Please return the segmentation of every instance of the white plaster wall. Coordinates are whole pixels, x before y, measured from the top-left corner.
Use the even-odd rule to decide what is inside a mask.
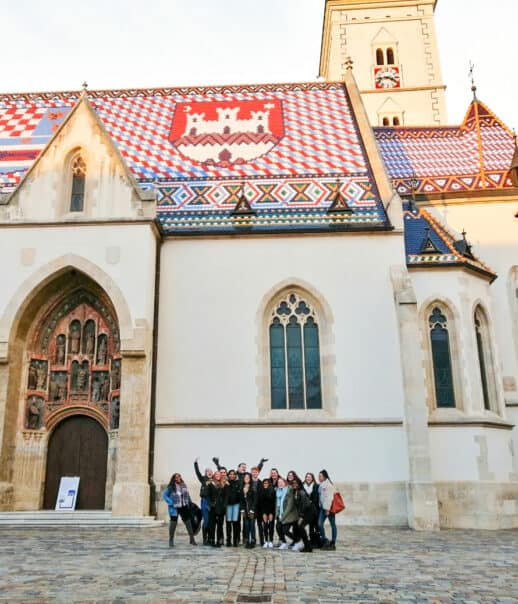
[[[188,481],[196,482],[193,465],[195,457],[200,456],[200,468],[213,467],[212,458],[215,454],[228,469],[235,468],[241,461],[253,466],[264,456],[268,459],[261,476],[269,475],[270,468],[275,467],[284,475],[291,469],[303,476],[308,471],[317,474],[322,468],[326,468],[334,482],[386,482],[407,481],[408,469],[405,434],[402,427],[324,427],[264,427],[216,428],[192,427],[188,428],[159,428],[156,432],[156,448],[154,478],[156,484],[167,483],[173,472],[181,472]]]
[[[402,418],[402,377],[397,325],[389,267],[402,261],[402,238],[395,234],[355,235],[166,240],[162,249],[158,363],[157,420],[258,418],[258,394],[259,308],[264,297],[282,284],[292,281],[306,283],[319,293],[332,312],[332,345],[335,357],[337,416],[343,418]]]
[[[88,260],[109,276],[121,291],[129,307],[134,322],[139,319],[145,319],[151,328],[153,323],[153,314],[156,244],[155,237],[149,225],[118,225],[80,226],[65,225],[49,227],[0,228],[0,248],[2,284],[0,291],[0,320],[25,280],[37,278],[39,274],[46,274],[44,267],[63,256],[75,255]]]
[[[510,453],[510,445],[511,433],[507,430],[461,426],[463,427],[448,426],[430,428],[430,441],[433,479],[438,482],[459,481],[487,481],[508,482],[514,470],[513,459]],[[487,450],[482,447],[478,439],[485,439]],[[490,479],[487,472],[491,473]]]

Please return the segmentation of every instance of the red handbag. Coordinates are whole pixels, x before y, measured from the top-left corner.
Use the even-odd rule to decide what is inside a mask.
[[[338,491],[335,491],[332,502],[329,512],[335,514],[339,513],[345,509],[345,505],[343,499],[341,495]]]

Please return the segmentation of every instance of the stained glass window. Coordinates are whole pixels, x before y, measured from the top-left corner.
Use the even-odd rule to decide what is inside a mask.
[[[487,366],[484,342],[484,336],[483,331],[485,326],[484,325],[483,319],[480,315],[480,311],[478,308],[475,314],[475,327],[479,365],[481,379],[484,408],[488,410],[491,409],[488,384]]]
[[[271,409],[322,409],[319,327],[317,318],[310,304],[296,293],[291,293],[278,301],[273,310],[269,329],[270,339],[271,393]]]
[[[455,400],[451,359],[449,334],[447,324],[447,318],[438,307],[434,307],[429,319],[430,334],[432,357],[435,389],[436,403],[436,407],[455,407]]]

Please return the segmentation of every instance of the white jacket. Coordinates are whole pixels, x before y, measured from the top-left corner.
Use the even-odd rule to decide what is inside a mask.
[[[334,493],[337,491],[334,485],[328,478],[319,484],[319,502],[320,506],[324,511],[328,511],[331,507],[333,499]]]

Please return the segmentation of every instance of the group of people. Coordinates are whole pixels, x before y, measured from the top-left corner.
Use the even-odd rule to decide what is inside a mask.
[[[335,549],[337,534],[335,515],[331,510],[336,490],[325,468],[320,471],[317,482],[313,473],[307,472],[303,480],[291,469],[284,478],[275,467],[268,478],[260,478],[260,473],[267,459],[263,459],[248,472],[246,463],[240,463],[235,471],[221,465],[218,458],[212,458],[217,469],[206,468],[202,475],[196,458],[194,468],[200,484],[203,544],[214,547],[243,545],[248,548],[255,548],[258,536],[262,548],[291,549],[295,551],[311,552],[315,547],[331,550]],[[180,473],[174,473],[162,497],[168,505],[170,518],[169,533],[169,546],[173,547],[178,518],[180,516],[186,527],[192,545],[196,545],[191,514],[192,502],[186,485]],[[331,527],[331,539],[327,539],[324,525],[327,518]],[[278,537],[278,543],[274,546],[274,532]]]

